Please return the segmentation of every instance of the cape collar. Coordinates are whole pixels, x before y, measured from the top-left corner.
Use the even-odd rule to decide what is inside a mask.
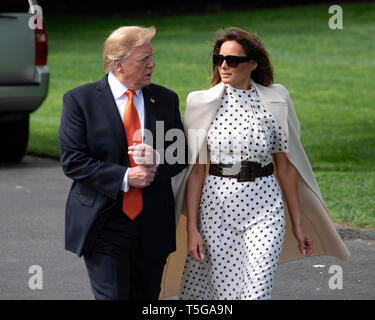
[[[251,79],[250,82],[252,87],[256,88],[257,93],[260,97],[263,102],[277,102],[286,103],[286,101],[274,90],[270,87],[267,87],[255,82]]]
[[[212,121],[220,105],[221,100],[225,90],[225,84],[221,82],[208,90],[194,91],[188,95],[184,117],[184,126],[185,130],[194,129],[203,129],[207,132]],[[282,98],[277,91],[274,86],[266,87],[251,80],[251,84],[255,89],[261,101],[266,109],[274,116],[285,132],[287,139],[289,135],[288,124],[287,117],[288,119],[288,105],[285,99]]]
[[[251,79],[250,81],[251,87],[254,87],[258,95],[263,102],[268,103],[266,102],[286,103],[286,101],[276,92],[277,91],[272,89],[272,87],[267,87],[255,82]],[[224,92],[225,88],[225,84],[221,81],[220,83],[209,89],[203,91],[203,94],[206,99],[206,102],[210,102],[216,99],[220,99],[222,96]]]

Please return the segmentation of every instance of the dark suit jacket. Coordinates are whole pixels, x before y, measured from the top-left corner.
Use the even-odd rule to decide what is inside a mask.
[[[73,180],[66,204],[65,237],[65,248],[80,256],[89,251],[100,230],[94,222],[99,220],[117,205],[122,205],[122,193],[121,188],[125,172],[130,165],[127,151],[128,147],[124,128],[106,76],[99,81],[90,83],[68,91],[63,98],[63,107],[58,139],[61,163],[65,175]],[[185,141],[180,141],[186,156],[184,163],[169,164],[165,162],[160,164],[154,180],[149,186],[142,189],[143,199],[142,237],[143,249],[146,256],[153,257],[165,257],[176,249],[174,199],[171,184],[171,177],[177,174],[186,166],[187,148]],[[183,126],[180,117],[178,95],[172,91],[159,85],[152,84],[142,89],[144,98],[145,112],[145,127],[153,133],[153,146],[156,150],[156,121],[164,121],[164,133],[170,129],[177,128],[183,131]],[[161,153],[171,144],[177,140],[165,141],[163,136],[164,148],[157,149]]]

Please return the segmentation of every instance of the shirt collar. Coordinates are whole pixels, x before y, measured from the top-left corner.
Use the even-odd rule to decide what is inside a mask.
[[[111,71],[110,71],[108,75],[108,82],[111,89],[113,95],[115,99],[117,99],[124,95],[124,94],[128,89],[125,85],[121,83]],[[135,91],[135,93],[137,97],[141,97],[142,91],[142,89],[139,89]]]

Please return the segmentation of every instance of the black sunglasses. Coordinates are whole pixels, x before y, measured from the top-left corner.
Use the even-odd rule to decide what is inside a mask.
[[[236,68],[240,62],[241,63],[247,62],[251,60],[251,57],[237,56],[230,55],[224,56],[220,54],[213,54],[213,63],[218,66],[221,66],[225,60],[229,68]]]

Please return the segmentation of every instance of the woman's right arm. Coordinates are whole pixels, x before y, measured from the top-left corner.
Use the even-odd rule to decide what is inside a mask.
[[[204,263],[203,241],[197,227],[198,211],[204,180],[205,178],[206,164],[199,164],[199,157],[197,157],[197,162],[193,167],[187,180],[186,191],[186,198],[187,220],[187,232],[188,234],[187,249],[191,256],[200,263]]]

